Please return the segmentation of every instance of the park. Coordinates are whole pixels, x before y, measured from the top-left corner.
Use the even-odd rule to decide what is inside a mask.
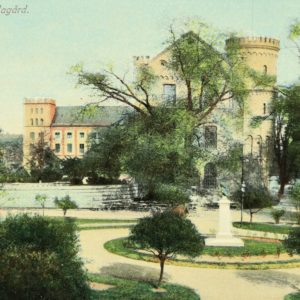
[[[149,50],[143,35],[133,35],[135,42],[124,41],[114,64],[109,62],[120,45],[117,39],[108,44],[104,31],[91,26],[100,18],[98,7],[79,16],[78,22],[88,22],[81,28],[73,23],[72,31],[65,27],[68,16],[61,17],[62,8],[49,5],[49,9],[57,12],[56,18],[63,24],[61,31],[46,16],[44,28],[53,44],[53,50],[38,58],[44,46],[33,36],[33,46],[24,42],[24,54],[42,74],[41,66],[48,65],[50,74],[41,77],[10,91],[21,99],[15,109],[3,107],[0,136],[0,300],[157,299],[300,300],[300,87],[299,83],[300,23],[294,10],[289,7],[289,17],[282,16],[284,32],[263,27],[260,34],[237,33],[240,19],[230,21],[235,28],[228,31],[218,19],[219,29],[198,17],[168,20],[164,35],[159,36],[160,47],[151,48],[152,55],[133,56],[133,46],[139,51]],[[83,32],[86,24],[102,36],[101,51],[94,52],[97,38],[82,36],[83,42],[70,53],[70,45],[79,39],[72,34]],[[43,6],[27,3],[28,18],[34,25],[40,18],[35,12]],[[262,18],[263,4],[252,0],[252,30],[254,15]],[[127,0],[120,5],[126,12],[136,0]],[[110,11],[102,2],[99,6],[107,12],[103,20],[111,20]],[[22,78],[23,82],[37,74],[35,67]],[[51,88],[53,96],[26,97],[29,93],[48,94]],[[185,8],[189,13],[202,5],[193,3]],[[123,31],[132,21],[128,19],[118,30]],[[24,31],[40,34],[34,26]],[[77,3],[74,7],[83,12],[82,4]],[[115,26],[106,26],[110,31],[112,37]],[[65,32],[68,37],[62,39],[58,32]],[[23,72],[22,68],[15,68],[15,75]],[[183,8],[174,0],[174,8]],[[261,13],[254,14],[256,4]],[[34,50],[37,56],[26,56]],[[222,15],[216,5],[216,14]],[[128,55],[134,59],[128,64]],[[19,120],[22,111],[23,125]],[[279,8],[274,4],[274,14]]]

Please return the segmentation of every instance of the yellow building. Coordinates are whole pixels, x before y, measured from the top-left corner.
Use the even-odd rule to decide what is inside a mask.
[[[82,113],[83,106],[56,106],[56,100],[45,98],[39,98],[37,99],[25,99],[24,104],[24,127],[23,150],[23,166],[28,165],[31,157],[31,149],[40,142],[50,147],[59,158],[76,157],[82,157],[87,150],[89,145],[89,138],[91,134],[96,134],[97,129],[107,127],[119,120],[128,109],[123,106],[106,106],[98,107],[94,113],[88,116]]]
[[[267,152],[266,148],[270,145],[270,138],[273,124],[271,119],[267,118],[256,128],[250,125],[252,118],[256,116],[267,116],[269,113],[270,105],[273,94],[273,89],[260,89],[249,85],[249,95],[244,105],[244,116],[242,128],[231,128],[233,132],[233,138],[238,139],[243,146],[243,156],[250,156],[260,164],[262,168],[263,176],[267,182],[269,168]],[[239,50],[241,55],[248,66],[256,71],[277,77],[277,60],[280,47],[279,40],[265,37],[246,37],[235,39],[239,44]],[[173,101],[185,97],[186,91],[176,76],[167,69],[166,64],[170,57],[170,51],[168,48],[152,58],[148,56],[135,56],[134,61],[135,65],[147,64],[153,69],[159,80],[156,86],[156,94],[162,99],[166,101]],[[235,106],[234,100],[219,104],[207,120],[202,130],[204,139],[203,145],[219,149],[226,146],[222,141],[222,135],[228,135],[215,120],[218,120],[222,114],[230,114]],[[217,186],[218,171],[212,162],[208,162],[201,171],[202,179],[203,184],[207,187],[213,187]],[[227,43],[232,41],[228,39]]]

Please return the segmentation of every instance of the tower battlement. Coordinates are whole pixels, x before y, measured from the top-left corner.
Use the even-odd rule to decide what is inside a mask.
[[[33,97],[35,98],[24,98],[24,104],[51,104],[56,105],[56,101],[54,99],[50,98],[46,98],[36,97],[37,98]]]
[[[280,47],[280,41],[276,39],[268,37],[241,37],[239,38],[235,37],[227,40],[226,43],[227,45],[233,41],[238,43],[241,48],[255,48],[266,49],[270,50],[279,51]]]

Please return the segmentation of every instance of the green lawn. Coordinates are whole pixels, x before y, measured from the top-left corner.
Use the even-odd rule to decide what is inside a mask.
[[[116,223],[135,223],[138,221],[135,219],[96,219],[88,219],[69,217],[65,217],[67,218],[61,217],[52,217],[56,219],[57,219],[74,221],[77,225],[88,224],[93,224]]]
[[[203,251],[209,252],[210,251],[212,255],[220,257],[222,256],[221,251],[226,255],[240,257],[242,261],[236,262],[227,262],[217,259],[213,262],[203,261],[198,262],[189,258],[183,259],[177,259],[167,260],[165,264],[171,264],[185,266],[208,268],[234,269],[255,270],[284,268],[291,268],[300,267],[300,260],[296,258],[297,259],[274,261],[272,258],[268,261],[262,263],[260,262],[248,262],[247,258],[250,254],[250,250],[255,255],[274,254],[278,252],[276,247],[282,245],[279,243],[272,243],[249,240],[250,241],[246,241],[246,248],[234,248],[230,247],[216,248],[207,248]],[[158,262],[158,260],[148,253],[139,252],[134,249],[130,248],[126,245],[126,238],[121,238],[106,242],[103,247],[110,252],[133,259],[154,262]],[[235,254],[228,254],[229,251]],[[281,247],[283,253],[285,251]],[[249,249],[246,252],[245,249]]]
[[[283,234],[288,234],[291,229],[296,227],[294,227],[285,225],[279,225],[263,223],[255,223],[243,222],[241,225],[240,222],[234,222],[233,225],[234,227],[244,229],[258,231]]]
[[[300,300],[300,292],[295,293],[289,294],[284,297],[284,300]]]
[[[140,299],[151,300],[159,299],[174,300],[200,300],[200,298],[193,290],[183,286],[171,284],[162,284],[160,287],[166,291],[162,292],[157,292],[153,291],[154,285],[148,282],[144,282],[135,280],[122,279],[109,276],[105,275],[98,275],[92,274],[88,276],[90,281],[95,282],[107,284],[115,286],[115,287],[106,290],[100,291],[93,291],[93,300],[101,299],[102,300],[120,300],[118,299],[127,300],[136,300]]]

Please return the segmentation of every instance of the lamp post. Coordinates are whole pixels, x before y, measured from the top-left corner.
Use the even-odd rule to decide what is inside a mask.
[[[240,222],[242,226],[243,220],[243,211],[244,201],[244,197],[246,185],[243,178],[242,177],[241,192],[242,192],[241,197],[241,220]]]

